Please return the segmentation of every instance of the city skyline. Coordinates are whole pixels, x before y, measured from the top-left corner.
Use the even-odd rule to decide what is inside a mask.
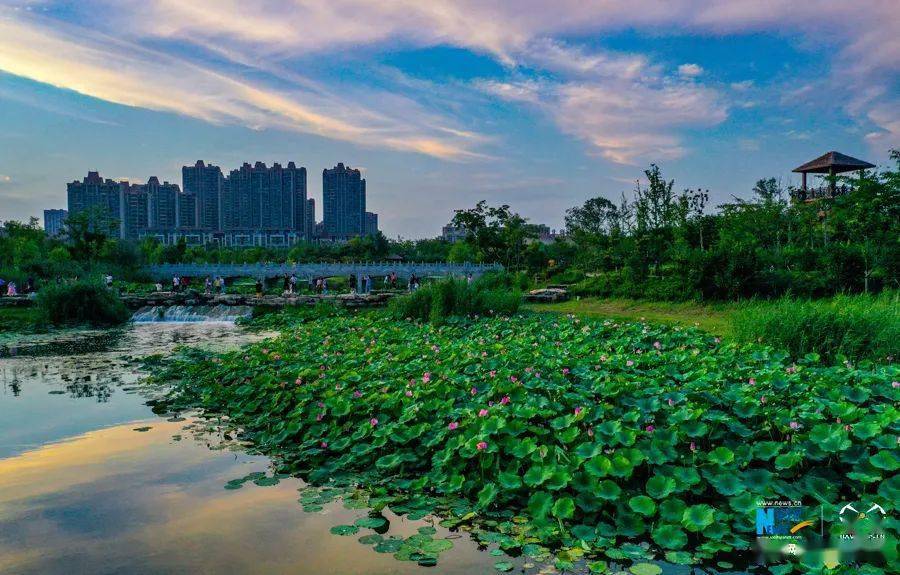
[[[323,213],[321,222],[317,221],[314,199],[308,197],[307,169],[291,160],[284,166],[276,162],[270,167],[263,161],[247,162],[225,174],[219,166],[199,160],[192,165],[184,165],[181,170],[182,186],[151,176],[145,184],[102,177],[98,171],[88,171],[87,177],[66,183],[67,210],[44,209],[44,227],[49,232],[57,232],[63,218],[85,213],[94,225],[116,237],[131,240],[153,237],[165,244],[174,244],[183,238],[191,245],[210,244],[225,246],[285,246],[304,240],[343,240],[378,233],[378,214],[366,211],[366,183],[359,170],[340,163],[322,172]]]
[[[853,5],[825,0],[803,4],[781,0],[634,2],[446,2],[439,5],[401,1],[248,0],[244,2],[97,1],[7,0],[0,7],[0,207],[0,220],[39,216],[44,208],[63,208],[59,185],[93,170],[113,179],[178,181],[185,158],[203,157],[221,166],[238,166],[245,158],[302,159],[311,173],[340,161],[359,168],[376,195],[369,202],[387,236],[434,237],[456,209],[484,199],[493,204],[508,204],[528,219],[561,228],[565,210],[597,195],[616,201],[653,161],[681,188],[709,188],[712,205],[749,195],[755,180],[772,176],[797,185],[792,167],[833,148],[884,166],[890,148],[900,146],[900,10],[886,0],[864,0]],[[205,218],[216,217],[203,200]]]

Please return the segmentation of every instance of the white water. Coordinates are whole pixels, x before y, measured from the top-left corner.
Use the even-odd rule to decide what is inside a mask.
[[[135,323],[164,322],[234,322],[239,318],[251,317],[253,309],[249,306],[235,306],[217,305],[215,306],[147,306],[140,309],[132,316],[131,321]]]

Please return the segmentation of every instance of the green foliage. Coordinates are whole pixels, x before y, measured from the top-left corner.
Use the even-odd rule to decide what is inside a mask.
[[[758,499],[816,500],[827,506],[860,499],[888,504],[896,498],[898,411],[900,366],[871,364],[825,366],[813,356],[796,359],[759,344],[724,344],[698,330],[537,314],[472,319],[436,325],[393,320],[388,314],[361,314],[296,323],[277,338],[218,355],[194,356],[171,367],[176,383],[167,410],[198,408],[226,415],[257,447],[312,484],[350,483],[363,486],[379,506],[418,517],[435,512],[449,528],[475,522],[475,534],[508,550],[535,543],[560,548],[579,540],[580,549],[594,558],[603,550],[611,559],[651,559],[655,551],[684,564],[747,547],[755,536],[752,509]],[[403,559],[423,550],[424,540],[406,544]],[[635,537],[653,544],[649,550],[634,544]]]
[[[760,180],[753,189],[752,200],[738,200],[718,207],[714,214],[704,211],[710,195],[701,189],[675,193],[673,180],[666,181],[655,164],[645,171],[648,186],[637,185],[631,202],[623,196],[619,206],[600,196],[566,212],[567,231],[574,246],[565,264],[592,273],[574,288],[577,295],[673,300],[698,299],[732,300],[753,297],[775,297],[790,293],[797,296],[817,297],[842,293],[875,292],[900,285],[900,194],[900,151],[891,152],[896,165],[891,169],[838,180],[851,191],[837,197],[808,203],[787,200],[788,192],[774,179]]]
[[[897,292],[887,292],[877,297],[861,295],[855,296],[839,296],[830,300],[814,301],[790,297],[771,302],[753,302],[746,305],[733,316],[733,335],[739,342],[763,342],[788,351],[796,358],[815,353],[828,362],[842,357],[855,361],[866,359],[878,361],[895,361],[900,355],[900,297]]]
[[[130,314],[118,296],[100,281],[86,279],[72,282],[45,285],[37,294],[37,305],[47,321],[55,325],[78,324],[88,324],[94,326],[109,326],[121,324],[128,320]]]
[[[511,287],[498,287],[506,283],[516,282],[515,276],[509,277],[505,274],[494,274],[470,284],[465,281],[450,278],[437,282],[426,284],[412,293],[393,298],[389,305],[389,313],[396,319],[411,319],[439,324],[453,316],[486,315],[509,315],[517,312],[522,300],[521,292]]]

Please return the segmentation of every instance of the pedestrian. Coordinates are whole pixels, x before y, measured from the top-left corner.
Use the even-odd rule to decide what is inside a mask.
[[[211,295],[212,291],[212,281],[211,279],[208,275],[205,279],[205,294],[207,295]]]
[[[290,294],[294,294],[296,290],[297,279],[296,275],[292,273],[289,280],[289,290]]]
[[[111,275],[107,274],[105,276],[105,283],[107,288],[112,288],[113,278]]]
[[[260,298],[263,294],[263,284],[261,280],[257,279],[255,286],[256,292],[256,296]]]
[[[16,296],[17,294],[16,284],[12,281],[10,281],[7,285],[7,290],[6,295],[9,296]]]
[[[163,288],[162,283],[158,281],[155,284],[155,288],[156,292],[161,292]]]
[[[173,276],[172,281],[173,290],[174,292],[178,292],[180,287],[180,280],[178,276],[176,275],[177,276]]]
[[[316,294],[320,294],[322,290],[322,278],[317,278],[315,282],[315,290],[314,290]]]
[[[371,278],[367,273],[364,277],[364,293],[368,294],[371,290]]]
[[[473,277],[471,273],[468,273],[466,278],[467,284],[471,284],[473,280]]]
[[[290,293],[290,279],[288,275],[284,273],[283,282],[283,293]]]
[[[220,281],[220,294],[225,294],[226,290],[226,281],[224,277],[221,276],[219,277]]]
[[[328,295],[327,278],[323,278],[322,281],[322,291],[323,295]]]

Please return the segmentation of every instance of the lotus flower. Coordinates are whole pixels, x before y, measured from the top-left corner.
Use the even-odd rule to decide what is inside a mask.
[[[630,367],[634,365],[634,361],[630,360],[627,360],[626,362],[626,366]]]
[[[675,403],[673,399],[669,398],[668,400],[668,404],[671,408],[672,405],[673,407]]]
[[[648,425],[645,429],[648,433],[652,433],[655,429],[656,428],[652,425]]]
[[[656,341],[653,343],[653,347],[658,350],[660,350],[662,346],[661,343],[662,342]]]
[[[581,407],[575,407],[574,410],[574,414],[576,417],[580,415],[583,411],[583,408]]]
[[[756,380],[753,378],[749,378],[748,384],[749,383],[750,385],[754,385],[756,384]]]
[[[690,442],[690,443],[689,447],[692,452],[695,452],[696,450],[696,446],[695,442]]]
[[[320,444],[320,447],[324,449],[328,447],[328,443],[324,441],[323,440]]]
[[[406,397],[411,397],[413,396],[413,392],[411,390],[407,390],[405,393]]]
[[[479,451],[482,450],[486,449],[488,446],[487,442],[483,441],[479,442],[478,442],[476,446]]]
[[[789,425],[791,429],[798,430],[801,426],[798,422],[794,421],[791,421]]]
[[[568,368],[563,368],[562,371],[563,375],[567,375],[570,373],[570,369]]]
[[[473,386],[470,390],[470,394],[473,395],[473,396],[477,394],[478,392],[477,388]]]
[[[489,413],[490,412],[486,409],[482,408],[479,412],[478,414],[480,417],[484,417],[488,415]]]
[[[359,390],[355,390],[353,394],[354,399],[355,398],[359,398],[363,395]]]
[[[373,427],[377,426],[379,422],[377,418],[373,418],[371,419],[370,420],[370,425]]]
[[[489,373],[490,377],[495,377],[497,372],[495,371],[497,370],[491,370]]]
[[[452,431],[453,430],[457,429],[459,427],[459,423],[455,421],[454,422],[450,422],[448,425],[448,429]]]
[[[510,403],[510,397],[507,395],[506,395],[501,398],[500,403],[502,405],[506,405]]]
[[[429,383],[431,379],[431,373],[429,372],[427,372],[423,374],[422,379],[423,383]]]

